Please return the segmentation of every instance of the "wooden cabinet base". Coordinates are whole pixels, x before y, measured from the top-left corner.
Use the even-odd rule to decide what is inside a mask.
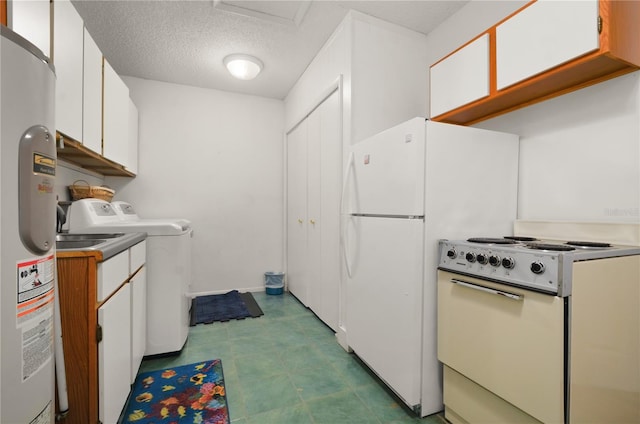
[[[97,261],[93,256],[74,258],[57,258],[59,292],[63,340],[69,408],[68,413],[61,422],[67,424],[86,424],[98,422],[98,360],[96,331],[97,325],[96,302],[97,294],[96,289]]]

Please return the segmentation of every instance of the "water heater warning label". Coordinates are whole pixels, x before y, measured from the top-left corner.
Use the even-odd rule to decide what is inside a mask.
[[[24,381],[36,373],[52,360],[53,354],[54,280],[55,262],[54,255],[46,256],[17,262],[17,280],[16,325],[22,334],[22,380]]]

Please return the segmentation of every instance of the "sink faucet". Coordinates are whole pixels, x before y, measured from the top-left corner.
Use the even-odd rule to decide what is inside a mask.
[[[58,204],[57,207],[57,221],[56,230],[57,234],[62,232],[62,227],[66,222],[66,214],[63,208]]]

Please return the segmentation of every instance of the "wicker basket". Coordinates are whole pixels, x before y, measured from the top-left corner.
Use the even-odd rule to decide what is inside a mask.
[[[78,200],[86,198],[96,198],[110,202],[115,194],[114,190],[105,186],[91,186],[87,181],[81,180],[77,180],[72,185],[68,186],[70,195],[72,200]],[[85,183],[83,184],[77,184],[79,183]]]

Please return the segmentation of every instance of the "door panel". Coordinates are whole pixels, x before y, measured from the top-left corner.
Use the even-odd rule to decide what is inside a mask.
[[[544,423],[563,423],[564,341],[564,300],[561,298],[493,283],[447,272],[438,271],[438,360]],[[481,290],[478,288],[489,288],[520,296],[519,300]],[[472,286],[458,285],[454,280],[462,281]]]
[[[99,389],[99,413],[100,421],[104,423],[116,423],[127,399],[130,389],[131,357],[131,309],[130,285],[126,284],[115,293],[98,311],[98,322],[102,329],[103,338],[98,347]]]
[[[298,127],[288,134],[287,141],[287,264],[287,276],[288,290],[306,305],[308,301],[307,296],[308,283],[307,262],[307,173],[306,169],[307,145],[307,124],[304,120]]]
[[[496,28],[496,58],[497,86],[499,90],[599,48],[599,36],[597,28],[598,0],[582,1],[551,1],[540,0],[510,18]]]
[[[323,279],[320,261],[322,237],[321,200],[322,181],[320,157],[322,146],[322,133],[320,114],[320,108],[318,108],[306,119],[307,129],[307,215],[308,257],[308,297],[306,305],[317,313],[321,307],[321,298]]]
[[[146,332],[147,326],[146,319],[147,313],[146,306],[147,292],[146,267],[142,267],[135,276],[131,278],[130,282],[131,292],[131,352],[131,384],[133,384],[141,364],[146,348]]]
[[[425,120],[421,118],[416,118],[401,125],[394,127],[361,142],[353,146],[354,159],[353,186],[354,191],[350,195],[349,212],[354,213],[392,215],[424,215]]]
[[[342,148],[340,102],[340,93],[337,89],[330,97],[325,100],[319,109],[320,115],[321,136],[320,163],[321,182],[320,203],[320,217],[321,243],[319,261],[319,266],[322,273],[322,289],[320,294],[318,316],[330,327],[336,332],[338,326],[339,306],[340,264],[340,195],[342,188]]]
[[[411,406],[420,403],[423,272],[423,221],[418,219],[405,219],[362,217],[352,217],[347,226],[353,275],[347,282],[347,343],[359,356]]]
[[[489,61],[490,57],[489,48],[489,35],[485,34],[462,48],[442,61],[431,67],[430,72],[430,113],[432,117],[436,116],[489,95]]]

